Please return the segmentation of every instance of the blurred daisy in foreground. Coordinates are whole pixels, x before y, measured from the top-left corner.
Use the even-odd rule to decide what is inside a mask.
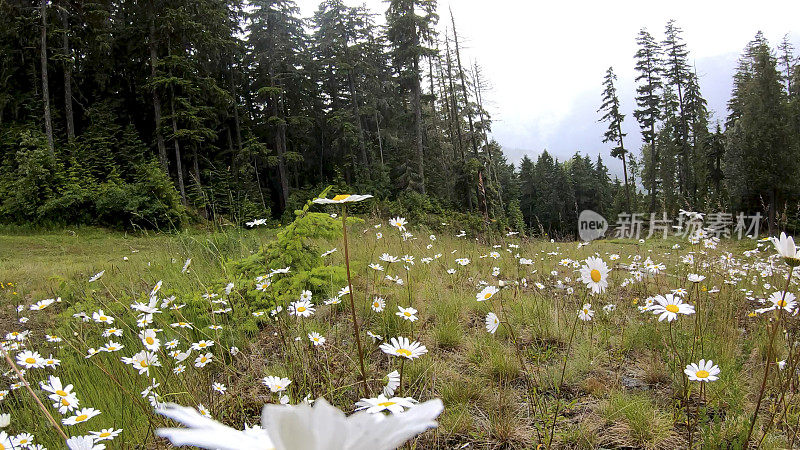
[[[435,419],[443,409],[442,401],[436,399],[414,406],[405,412],[388,416],[361,412],[348,416],[322,399],[317,399],[312,406],[306,403],[295,406],[267,404],[262,411],[262,427],[239,431],[212,420],[193,409],[171,404],[158,408],[157,412],[189,428],[161,428],[155,433],[170,440],[175,446],[190,445],[208,449],[231,450],[320,449],[354,449],[387,450],[396,448],[417,435],[437,426]]]

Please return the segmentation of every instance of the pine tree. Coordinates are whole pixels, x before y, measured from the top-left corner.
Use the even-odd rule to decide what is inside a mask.
[[[625,115],[620,112],[620,104],[615,85],[616,77],[612,67],[608,67],[603,83],[604,88],[602,104],[598,111],[604,113],[599,121],[608,122],[608,128],[604,135],[603,142],[606,143],[611,142],[616,145],[611,149],[611,156],[622,160],[627,203],[626,207],[628,211],[631,211],[631,203],[630,188],[628,184],[627,151],[624,146],[624,137],[626,134],[622,132],[622,125]]]
[[[636,61],[635,69],[638,73],[636,80],[639,84],[636,89],[637,93],[636,99],[637,107],[633,113],[638,122],[645,142],[649,149],[649,158],[646,159],[645,164],[649,163],[651,169],[647,178],[649,182],[650,200],[650,211],[655,212],[657,185],[656,174],[659,161],[659,154],[656,139],[656,125],[661,117],[661,108],[662,70],[661,49],[659,45],[646,29],[641,29],[637,38],[638,49],[635,55]]]
[[[253,8],[249,15],[249,47],[253,57],[255,74],[252,87],[259,95],[259,101],[266,100],[266,105],[262,105],[253,112],[259,115],[263,125],[268,125],[276,155],[277,176],[280,187],[280,199],[279,208],[282,212],[289,205],[289,177],[286,158],[288,150],[285,94],[298,80],[298,55],[303,51],[305,38],[302,21],[298,16],[299,10],[292,0],[257,0],[250,3]]]
[[[55,157],[53,130],[50,105],[48,66],[47,28],[47,17],[48,13],[47,6],[47,0],[41,0],[40,5],[41,24],[40,35],[40,51],[41,73],[42,96],[44,108],[44,120],[49,153],[51,157]]]
[[[688,144],[691,151],[689,162],[691,166],[689,184],[689,192],[692,204],[697,205],[704,199],[707,188],[706,184],[708,177],[705,154],[707,150],[705,145],[709,139],[707,102],[703,97],[700,91],[699,81],[696,72],[692,71],[687,82],[685,97],[685,110],[689,143]]]
[[[724,160],[724,172],[732,203],[742,208],[757,208],[761,204],[767,204],[769,234],[774,235],[777,206],[785,200],[789,194],[797,189],[796,173],[799,154],[797,136],[793,133],[785,91],[775,57],[760,31],[748,45],[740,61],[739,70],[747,73],[737,73],[728,121],[731,125],[726,130],[727,141]]]
[[[789,39],[789,35],[785,34],[782,40],[778,47],[778,56],[777,56],[780,67],[781,75],[786,85],[786,91],[789,95],[792,91],[793,74],[797,65],[797,59],[794,55],[794,47]]]
[[[436,0],[389,0],[389,6],[386,13],[387,29],[387,36],[392,45],[392,56],[395,67],[399,75],[401,88],[411,92],[411,107],[413,111],[414,134],[413,141],[416,152],[415,157],[417,165],[415,183],[408,184],[425,195],[425,155],[423,138],[421,76],[420,64],[422,59],[431,53],[431,48],[426,45],[432,43],[434,32],[434,26],[438,19],[436,12]]]
[[[687,62],[688,52],[682,37],[682,30],[676,25],[675,20],[669,20],[666,26],[665,38],[662,44],[664,51],[664,68],[665,82],[670,86],[677,97],[678,117],[675,136],[677,149],[679,153],[677,161],[679,186],[680,194],[688,201],[692,182],[690,147],[688,141],[688,121],[685,100],[687,86],[691,77],[691,73]]]

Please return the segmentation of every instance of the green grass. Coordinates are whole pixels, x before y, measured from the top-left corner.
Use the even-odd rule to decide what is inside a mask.
[[[456,448],[468,443],[477,448],[530,448],[546,442],[556,403],[560,405],[553,447],[574,448],[674,448],[687,446],[686,411],[678,400],[684,395],[682,368],[672,355],[668,324],[638,310],[648,296],[684,286],[687,272],[705,273],[704,288],[719,287],[718,294],[701,293],[703,330],[693,361],[712,358],[722,369],[720,380],[707,385],[704,402],[697,410],[698,386],[690,383],[691,413],[699,417],[693,441],[707,449],[736,445],[749,423],[766,351],[765,321],[746,316],[754,308],[736,286],[725,284],[729,273],[715,261],[726,251],[739,255],[753,243],[726,242],[704,255],[695,249],[697,265],[690,268],[679,259],[688,250],[671,248],[680,241],[601,241],[578,249],[576,244],[514,239],[480,242],[443,233],[431,242],[428,231],[410,229],[419,238],[402,242],[395,230],[383,228],[384,238],[376,241],[371,223],[351,229],[351,261],[356,308],[364,336],[365,360],[373,397],[381,390],[385,373],[403,368],[403,394],[421,401],[440,396],[446,405],[439,430],[419,438],[418,448]],[[162,399],[196,407],[201,402],[218,419],[233,426],[257,422],[261,404],[280,400],[259,382],[266,374],[292,378],[288,394],[293,404],[308,396],[325,398],[348,412],[362,395],[348,299],[337,305],[323,306],[323,300],[343,287],[332,283],[317,288],[315,315],[307,320],[252,318],[259,309],[249,299],[255,280],[238,276],[232,264],[255,253],[274,237],[276,230],[191,231],[173,234],[128,234],[91,228],[0,235],[0,332],[32,329],[30,347],[63,360],[58,370],[31,369],[27,374],[33,385],[51,373],[74,385],[82,405],[103,411],[88,424],[67,428],[71,435],[104,428],[124,428],[119,448],[165,446],[151,431],[167,424],[139,394],[156,377]],[[153,327],[163,329],[162,340],[179,339],[179,350],[201,339],[214,340],[214,362],[202,370],[192,367],[197,351],[187,361],[184,375],[172,374],[176,363],[163,351],[158,355],[163,365],[144,377],[118,360],[142,350],[131,302],[144,301],[157,281],[163,281],[162,296],[174,295],[185,308],[155,315]],[[49,448],[60,448],[57,437],[25,391],[16,390],[0,403],[0,412],[12,413],[10,432],[28,431]],[[574,267],[558,265],[562,258],[581,260],[596,254],[613,265],[608,292],[597,296],[587,295]],[[72,319],[73,313],[101,309],[118,320],[113,324],[124,329],[121,352],[85,358],[87,349],[104,344],[101,325]],[[404,335],[427,346],[429,353],[404,365],[382,353],[366,334],[367,330],[387,338]],[[642,282],[621,286],[633,254],[667,264],[667,272]],[[684,316],[672,324],[678,350],[689,352],[694,334],[694,316]],[[763,445],[778,448],[787,443],[797,412],[791,408],[780,428],[773,427]],[[202,294],[219,293],[228,281],[237,284],[229,299],[233,314],[211,314],[214,305]],[[62,301],[39,313],[24,311],[31,321],[19,325],[16,305],[59,296]],[[738,283],[766,297],[784,275],[777,273],[751,284],[752,272]],[[317,250],[340,249],[325,259],[330,266],[345,264],[340,240],[312,241]],[[475,301],[480,281],[496,286],[501,278],[510,285],[488,302]],[[377,260],[381,253],[416,256],[409,275],[400,263],[388,265]],[[483,317],[492,310],[505,322],[493,336],[485,331]],[[575,322],[576,310],[589,301],[597,314],[591,323]],[[395,316],[398,306],[415,306],[418,320],[412,323]],[[305,336],[315,330],[327,338],[325,347],[312,347]],[[386,309],[380,315],[369,308],[373,295],[386,299]],[[45,332],[65,338],[59,347],[42,341]],[[213,382],[225,383],[229,391],[224,397],[210,390]],[[518,266],[513,253],[533,259],[533,266]],[[555,281],[568,279],[573,292],[555,288]],[[194,323],[189,330],[170,327],[176,320]],[[366,265],[378,262],[388,269],[377,274]],[[383,279],[387,274],[404,278],[402,285]],[[613,302],[618,308],[608,315],[600,308]],[[103,269],[106,275],[90,284],[88,278]],[[472,263],[462,267],[453,260],[468,257]],[[180,271],[188,257],[192,260],[187,272]],[[499,244],[498,259],[487,256]],[[426,264],[421,258],[442,254]],[[781,359],[790,350],[781,343]],[[0,390],[14,381],[2,379]],[[622,257],[611,263],[612,252]],[[232,356],[232,345],[242,352]]]

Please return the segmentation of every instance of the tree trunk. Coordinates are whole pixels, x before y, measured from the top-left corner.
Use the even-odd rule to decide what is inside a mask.
[[[651,154],[651,204],[650,211],[651,213],[656,211],[656,169],[658,158],[657,150],[656,146],[655,129],[654,123],[651,126],[651,136],[652,136],[650,144],[651,146],[650,150]]]
[[[47,4],[47,0],[41,0],[40,4],[42,25],[41,30],[41,51],[40,55],[41,61],[41,74],[42,92],[44,108],[44,113],[45,127],[48,144],[49,155],[54,158],[54,146],[53,131],[51,119],[51,113],[49,99],[49,85],[47,67]]]
[[[198,195],[205,199],[205,197],[203,194],[201,181],[200,177],[199,160],[197,148],[196,143],[192,147],[193,174],[194,181],[196,186],[198,190]],[[203,201],[203,208],[199,210],[203,217],[207,219],[208,217],[208,210],[207,212],[205,201]]]
[[[469,98],[465,81],[465,77],[460,58],[460,51],[454,19],[452,14],[452,10],[450,10],[451,18],[453,29],[456,58],[459,74],[462,84],[462,89],[466,108],[472,147],[476,157],[478,154],[477,142],[475,138],[474,126],[472,118],[472,113],[471,108],[469,105]]]
[[[622,131],[621,126],[621,120],[617,122],[617,134],[619,137],[619,142],[621,153],[621,157],[623,164],[624,181],[625,185],[627,205],[627,212],[632,213],[634,212],[631,208],[631,196],[630,189],[627,172],[626,151],[624,148],[624,144]]]
[[[62,41],[62,46],[65,58],[64,67],[64,89],[65,111],[68,141],[73,142],[75,135],[74,118],[72,100],[72,67],[73,67],[71,50],[69,46],[69,38],[68,34],[69,28],[68,12],[65,6],[61,13],[61,18],[63,30]]]
[[[456,131],[456,135],[457,139],[454,146],[459,152],[461,157],[462,163],[465,163],[465,153],[463,149],[460,122],[460,115],[452,75],[452,63],[449,45],[449,39],[446,35],[446,47],[448,74],[449,87],[452,104],[453,125]],[[470,199],[470,210],[472,207]]]
[[[235,67],[233,59],[231,59],[231,93],[233,101],[234,128],[236,139],[236,150],[235,152],[232,143],[230,145],[230,149],[232,154],[231,159],[234,177],[238,182],[239,176],[239,157],[243,155],[240,121],[238,106],[239,98],[237,92],[235,73]],[[232,140],[230,125],[228,127],[228,136],[229,140]],[[259,184],[259,190],[261,188]]]
[[[489,163],[489,169],[490,181],[493,179],[496,189],[501,210],[505,211],[502,192],[502,187],[499,181],[496,170],[495,163],[491,149],[490,143],[483,116],[483,108],[479,73],[477,63],[474,66],[474,81],[476,100],[478,107],[479,118],[481,123],[481,129],[485,142]]]
[[[152,100],[154,112],[155,130],[159,160],[165,173],[169,174],[168,158],[164,139],[161,127],[162,116],[160,99],[155,86],[152,87]],[[149,40],[148,44],[149,48],[151,72],[151,78],[156,78],[156,69],[158,62],[155,38],[156,36],[154,19],[151,18],[149,30]]]
[[[413,103],[415,118],[415,140],[417,155],[418,171],[421,185],[420,192],[426,194],[425,182],[424,159],[424,151],[422,125],[421,96],[421,89],[419,77],[419,58],[415,57],[413,65],[414,72],[413,95]]]
[[[768,232],[769,236],[775,236],[776,234],[775,220],[776,216],[776,189],[771,189],[769,193],[768,218]]]
[[[462,164],[462,171],[461,175],[464,176],[463,170],[466,170],[466,158],[463,146],[462,136],[460,122],[460,114],[452,74],[452,63],[451,54],[449,46],[449,38],[445,34],[446,52],[447,58],[446,58],[448,74],[449,94],[452,104],[452,120],[456,133],[455,147],[460,155]],[[467,185],[466,190],[467,206],[470,211],[473,209],[472,196],[469,188]]]
[[[181,198],[184,205],[187,204],[183,175],[181,157],[181,152],[179,142],[176,136],[178,131],[174,105],[174,90],[170,97],[170,104],[171,118],[173,133],[173,140],[175,153],[176,167],[176,171]]]
[[[380,128],[379,117],[376,103],[374,111],[374,118],[376,125],[376,130],[379,148],[381,165],[382,169],[384,166],[384,160],[381,131]]]
[[[364,132],[362,124],[359,104],[358,95],[355,84],[354,78],[352,72],[348,71],[348,78],[351,96],[351,101],[358,129],[358,139],[362,162],[365,166],[368,165],[368,158],[365,143]]]
[[[285,210],[288,204],[289,198],[289,189],[285,166],[284,154],[285,148],[285,132],[286,126],[280,114],[279,101],[280,95],[273,92],[272,95],[271,109],[273,118],[279,122],[275,131],[274,142],[278,158],[278,171],[279,181],[281,188],[281,194],[279,207],[281,211]],[[275,81],[273,68],[270,66],[270,83],[272,88],[277,87]]]

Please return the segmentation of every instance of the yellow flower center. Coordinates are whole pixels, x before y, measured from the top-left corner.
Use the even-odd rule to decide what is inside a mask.
[[[403,313],[406,317],[410,317],[411,315],[411,313],[406,311],[406,312]]]
[[[782,299],[776,304],[780,307],[785,307],[787,303],[785,300]]]
[[[64,397],[66,397],[68,395],[65,391],[61,390],[57,390],[55,393],[59,396]]]
[[[376,309],[377,308],[380,306],[379,302],[374,302],[373,305]]]
[[[340,195],[334,196],[332,200],[337,201],[342,201],[350,197],[352,195],[348,194],[344,194]]]
[[[670,304],[665,307],[665,309],[669,312],[674,313],[678,313],[679,311],[679,307],[673,304]]]
[[[396,352],[397,354],[409,357],[412,355],[412,352],[409,350],[401,348],[402,349],[397,349]]]
[[[297,311],[299,312],[303,312],[307,309],[305,308],[307,307],[301,306],[297,308]]]
[[[70,402],[64,398],[62,398],[61,402],[62,406],[69,406],[70,404]]]
[[[83,415],[77,416],[75,420],[77,422],[82,422],[87,420],[88,419],[88,415],[84,414]]]
[[[709,372],[708,372],[704,370],[700,370],[696,372],[696,377],[699,378],[706,378],[709,376]]]
[[[109,432],[104,432],[102,433],[101,433],[97,436],[104,438],[109,436],[112,434]]]
[[[596,269],[592,269],[590,273],[591,280],[596,283],[600,281],[602,277],[600,271]]]
[[[386,402],[382,402],[377,404],[377,406],[384,407],[388,407],[393,405],[397,403],[395,402],[388,401]]]
[[[102,321],[106,321],[107,319],[107,317],[105,316],[100,316],[100,320]]]
[[[207,360],[207,358],[203,357],[202,357],[200,361],[201,363],[205,363]]]
[[[584,314],[588,314],[589,313],[588,309],[583,308],[585,309],[583,309]]]
[[[29,357],[25,359],[25,362],[29,364],[34,364],[36,363],[36,359],[32,357]]]
[[[145,340],[146,340],[147,344],[151,345],[154,344],[154,340],[153,338],[148,336]]]
[[[139,363],[141,367],[148,367],[148,365],[146,361],[142,361]]]
[[[484,296],[484,299],[489,299],[491,298],[493,294],[491,292],[487,292]]]

